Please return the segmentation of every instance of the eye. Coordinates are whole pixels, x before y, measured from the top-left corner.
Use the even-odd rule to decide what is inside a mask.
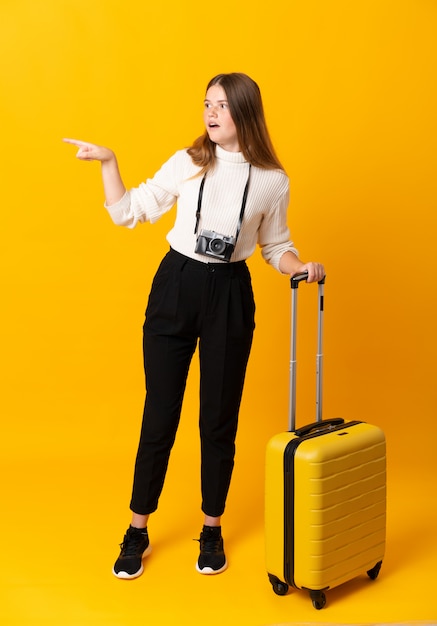
[[[228,104],[226,103],[221,103],[221,108],[226,110],[227,108],[228,110]]]

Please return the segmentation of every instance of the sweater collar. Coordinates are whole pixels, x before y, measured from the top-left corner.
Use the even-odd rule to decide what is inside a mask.
[[[241,152],[233,152],[227,151],[222,148],[216,144],[216,155],[217,159],[228,162],[235,163],[246,163],[246,160]]]

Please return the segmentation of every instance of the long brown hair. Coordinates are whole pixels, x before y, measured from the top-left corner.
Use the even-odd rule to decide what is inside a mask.
[[[207,86],[206,91],[213,85],[220,85],[225,91],[231,115],[236,127],[239,145],[244,158],[253,165],[265,169],[284,169],[276,154],[267,128],[260,90],[256,82],[244,73],[230,73],[226,74],[220,74],[211,79]],[[206,130],[203,135],[197,138],[187,151],[194,163],[202,168],[202,174],[215,166],[215,143],[210,140]]]

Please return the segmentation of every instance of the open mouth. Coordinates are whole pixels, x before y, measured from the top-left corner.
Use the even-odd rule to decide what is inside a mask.
[[[209,122],[208,127],[213,129],[214,128],[219,128],[219,125],[214,123],[210,123]]]

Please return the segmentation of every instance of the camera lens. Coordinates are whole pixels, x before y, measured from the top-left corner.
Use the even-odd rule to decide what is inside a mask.
[[[212,239],[210,243],[210,250],[215,254],[222,254],[226,248],[226,244],[223,240],[219,239]]]

